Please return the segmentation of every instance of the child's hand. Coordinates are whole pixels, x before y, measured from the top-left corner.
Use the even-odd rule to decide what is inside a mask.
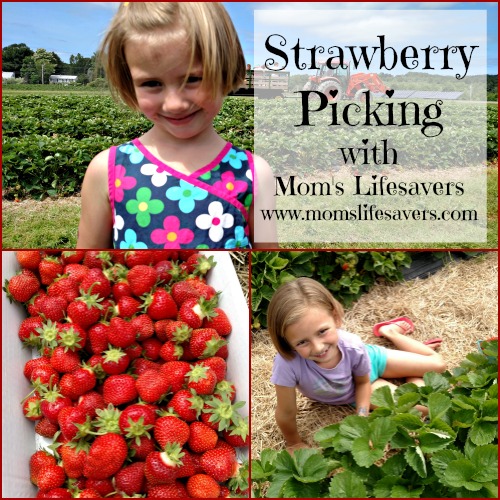
[[[303,442],[299,442],[299,443],[294,444],[286,447],[286,451],[291,455],[295,452],[295,450],[303,448],[311,448],[309,445]]]

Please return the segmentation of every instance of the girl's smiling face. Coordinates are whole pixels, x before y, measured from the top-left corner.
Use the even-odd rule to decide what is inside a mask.
[[[214,100],[202,85],[203,68],[200,62],[195,60],[190,69],[190,51],[182,33],[152,44],[146,39],[133,39],[126,43],[125,52],[127,63],[132,79],[140,111],[159,128],[176,139],[190,139],[212,130],[212,124],[222,105],[223,97],[221,92]]]
[[[288,343],[295,352],[302,357],[313,361],[325,368],[333,368],[338,363],[340,350],[337,348],[338,336],[335,320],[332,312],[326,311],[325,309],[312,307],[305,312],[299,320],[286,328],[285,337]]]

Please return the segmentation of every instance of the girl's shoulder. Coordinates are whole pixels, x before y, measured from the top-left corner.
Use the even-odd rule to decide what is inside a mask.
[[[339,343],[340,343],[347,348],[359,348],[364,346],[364,343],[358,335],[352,333],[345,330],[339,329],[338,331],[339,339]]]

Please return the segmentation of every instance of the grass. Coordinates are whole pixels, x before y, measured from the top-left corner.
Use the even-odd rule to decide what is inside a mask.
[[[2,201],[2,216],[3,248],[75,248],[77,239],[77,231],[80,214],[80,197],[75,197],[54,200],[48,199],[43,201],[27,200],[18,202]]]

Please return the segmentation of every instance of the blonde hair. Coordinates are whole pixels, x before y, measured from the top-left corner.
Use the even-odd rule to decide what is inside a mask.
[[[343,307],[324,286],[312,279],[303,277],[284,284],[276,291],[270,302],[267,313],[267,325],[273,344],[278,352],[286,359],[293,359],[294,351],[285,338],[286,329],[301,318],[312,307],[322,309],[332,314],[337,327],[341,326],[344,314]]]
[[[187,43],[191,45],[191,57],[189,63],[190,71],[197,58],[201,62],[203,69],[203,77],[202,84],[214,99],[220,91],[225,95],[241,86],[245,78],[245,63],[242,49],[232,21],[222,4],[209,2],[126,2],[121,4],[111,23],[99,49],[99,56],[114,96],[119,97],[132,109],[139,110],[132,79],[125,56],[125,47],[128,40],[140,38],[150,41],[155,37],[173,31],[185,33]]]

